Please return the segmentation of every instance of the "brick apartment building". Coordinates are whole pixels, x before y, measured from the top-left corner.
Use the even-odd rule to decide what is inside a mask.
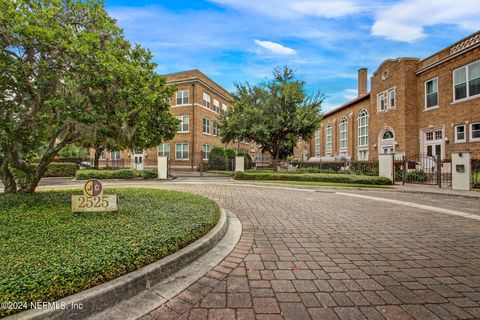
[[[222,87],[198,70],[191,70],[166,75],[168,85],[174,85],[178,88],[171,100],[170,112],[181,121],[174,139],[164,143],[155,148],[145,150],[141,149],[103,152],[99,162],[99,166],[106,166],[108,162],[113,166],[120,162],[122,166],[135,168],[141,170],[147,167],[157,167],[157,156],[165,156],[169,158],[171,169],[180,171],[187,170],[196,170],[202,161],[206,161],[212,148],[216,146],[225,147],[221,142],[219,124],[220,116],[228,109],[233,97]],[[252,146],[248,143],[243,142],[226,146],[231,148],[244,150],[250,153]],[[94,151],[91,150],[91,157]]]
[[[367,90],[367,69],[362,68],[358,72],[358,97],[324,114],[320,128],[312,139],[297,146],[297,157],[310,158],[310,161],[327,160],[343,157],[354,160],[363,160],[376,159],[380,153],[394,153],[396,158],[404,155],[408,157],[422,154],[427,156],[438,155],[442,158],[450,158],[451,153],[457,151],[470,151],[476,158],[480,157],[480,31],[479,31],[424,59],[410,58],[388,59],[381,64],[370,78],[370,91]]]

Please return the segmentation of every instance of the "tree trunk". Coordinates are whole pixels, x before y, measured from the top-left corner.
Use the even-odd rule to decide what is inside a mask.
[[[5,194],[9,194],[16,193],[17,191],[17,187],[15,179],[8,165],[8,161],[5,159],[0,159],[0,179],[4,185],[4,192]]]
[[[46,159],[42,158],[40,162],[37,167],[33,170],[30,171],[25,182],[25,184],[22,188],[22,192],[27,193],[33,193],[38,185],[41,179],[44,175],[47,170],[48,166],[52,161],[54,157],[50,157],[52,158]]]
[[[278,142],[274,142],[273,144],[272,151],[270,152],[272,157],[273,171],[273,172],[277,172],[278,170],[278,162],[280,147],[280,143]]]
[[[279,152],[278,148],[276,151],[275,148],[271,154],[272,158],[273,172],[277,172],[278,170],[278,164]]]
[[[95,146],[94,161],[94,168],[97,169],[99,168],[99,160],[100,156],[104,149],[102,146]]]

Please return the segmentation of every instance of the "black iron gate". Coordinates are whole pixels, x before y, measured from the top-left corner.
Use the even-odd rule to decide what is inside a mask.
[[[472,188],[479,189],[480,189],[480,158],[478,159],[472,159],[471,162],[471,176]]]
[[[451,187],[452,177],[451,159],[443,159],[437,156],[431,156],[423,154],[419,155],[406,157],[404,156],[402,160],[395,162],[395,181],[401,181],[403,184],[408,183],[412,183],[430,185],[435,185],[439,187]]]

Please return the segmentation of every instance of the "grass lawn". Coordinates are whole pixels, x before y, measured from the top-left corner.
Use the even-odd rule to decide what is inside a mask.
[[[233,174],[233,171],[221,170],[207,170],[206,173],[216,174],[223,175],[229,175],[229,176]]]
[[[261,183],[276,184],[286,185],[309,186],[333,187],[351,187],[374,188],[391,188],[390,186],[378,185],[365,184],[347,183],[335,183],[321,182],[299,181],[261,181]]]
[[[0,301],[53,301],[115,278],[142,267],[178,250],[204,235],[217,223],[220,210],[215,202],[203,197],[185,193],[161,190],[134,188],[123,189],[106,189],[107,194],[117,194],[119,198],[119,213],[72,213],[70,209],[70,194],[81,194],[81,190],[38,192],[31,195],[0,195]],[[0,317],[5,316],[14,310],[0,309]]]

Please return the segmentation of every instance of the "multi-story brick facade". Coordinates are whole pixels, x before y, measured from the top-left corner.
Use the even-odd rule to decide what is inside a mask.
[[[370,92],[367,92],[367,69],[359,69],[358,97],[324,114],[320,128],[308,143],[310,160],[346,157],[355,160],[376,159],[380,153],[395,153],[396,157],[424,154],[428,156],[435,155],[448,159],[453,151],[470,151],[475,158],[480,156],[480,31],[425,59],[409,58],[390,59],[383,62],[372,75],[370,79]]]
[[[167,85],[176,85],[177,91],[171,99],[170,112],[181,121],[177,133],[173,140],[164,143],[155,148],[144,150],[124,150],[120,152],[103,152],[99,166],[104,166],[108,161],[113,164],[118,162],[125,166],[140,169],[147,167],[157,167],[157,156],[168,156],[172,170],[196,170],[199,164],[207,159],[212,148],[216,146],[225,147],[220,138],[219,122],[221,114],[227,110],[232,101],[232,96],[222,87],[198,70],[166,74]],[[236,149],[242,149],[250,153],[252,145],[242,142],[227,146]]]

